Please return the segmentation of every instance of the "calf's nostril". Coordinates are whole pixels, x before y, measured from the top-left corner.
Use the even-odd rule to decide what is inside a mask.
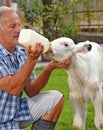
[[[92,45],[90,43],[88,46],[88,51],[91,51],[92,47]]]

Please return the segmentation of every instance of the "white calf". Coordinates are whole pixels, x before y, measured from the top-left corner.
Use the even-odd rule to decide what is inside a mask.
[[[85,130],[85,123],[87,110],[86,105],[86,104],[89,99],[93,103],[95,112],[95,116],[94,121],[97,129],[99,130],[103,130],[103,109],[102,105],[103,99],[103,92],[102,94],[103,88],[103,54],[101,46],[94,42],[87,41],[85,42],[81,42],[76,45],[71,38],[61,37],[51,42],[51,51],[45,54],[45,57],[49,59],[54,60],[60,61],[69,56],[72,56],[72,64],[70,68],[65,71],[68,73],[68,82],[70,89],[70,100],[72,104],[73,108],[74,115],[73,122],[73,130]]]

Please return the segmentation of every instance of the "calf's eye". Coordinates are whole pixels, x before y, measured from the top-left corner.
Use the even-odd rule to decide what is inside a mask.
[[[66,43],[63,45],[67,47],[69,45]]]

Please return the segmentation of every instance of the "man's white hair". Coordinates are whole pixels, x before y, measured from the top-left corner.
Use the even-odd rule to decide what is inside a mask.
[[[3,28],[3,14],[10,11],[15,12],[15,11],[12,7],[2,6],[0,8],[0,28],[4,29]]]

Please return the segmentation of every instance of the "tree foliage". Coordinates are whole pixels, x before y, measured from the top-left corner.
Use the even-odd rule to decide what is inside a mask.
[[[26,1],[22,0],[19,0],[19,4],[21,9],[25,12],[25,17],[28,22],[29,22],[32,26],[35,21],[37,23],[40,18],[42,15],[43,5],[35,0],[30,0],[32,1],[28,2],[25,0]]]
[[[66,21],[66,18],[69,14],[69,10],[67,10],[64,4],[59,0],[55,0],[55,2],[49,5],[46,5],[43,12],[44,24],[44,30],[43,28],[45,36],[49,38],[51,40],[52,40],[59,37],[64,36],[70,37],[74,35],[78,32],[78,26],[77,21],[76,19],[72,21],[73,20],[68,21],[67,19]]]
[[[28,22],[33,26],[34,23],[38,23],[40,18],[42,18],[43,23],[39,26],[40,29],[41,27],[43,31],[43,35],[49,39],[50,40],[52,40],[61,36],[66,36],[70,37],[76,34],[78,30],[78,25],[76,19],[72,21],[73,20],[69,20],[69,22],[66,18],[70,13],[71,7],[68,11],[67,9],[64,5],[62,1],[60,0],[54,0],[56,1],[50,4],[46,4],[44,5],[36,0],[31,0],[27,5],[27,1],[26,0],[24,1],[21,0],[19,1],[21,9],[25,12],[25,17]]]

